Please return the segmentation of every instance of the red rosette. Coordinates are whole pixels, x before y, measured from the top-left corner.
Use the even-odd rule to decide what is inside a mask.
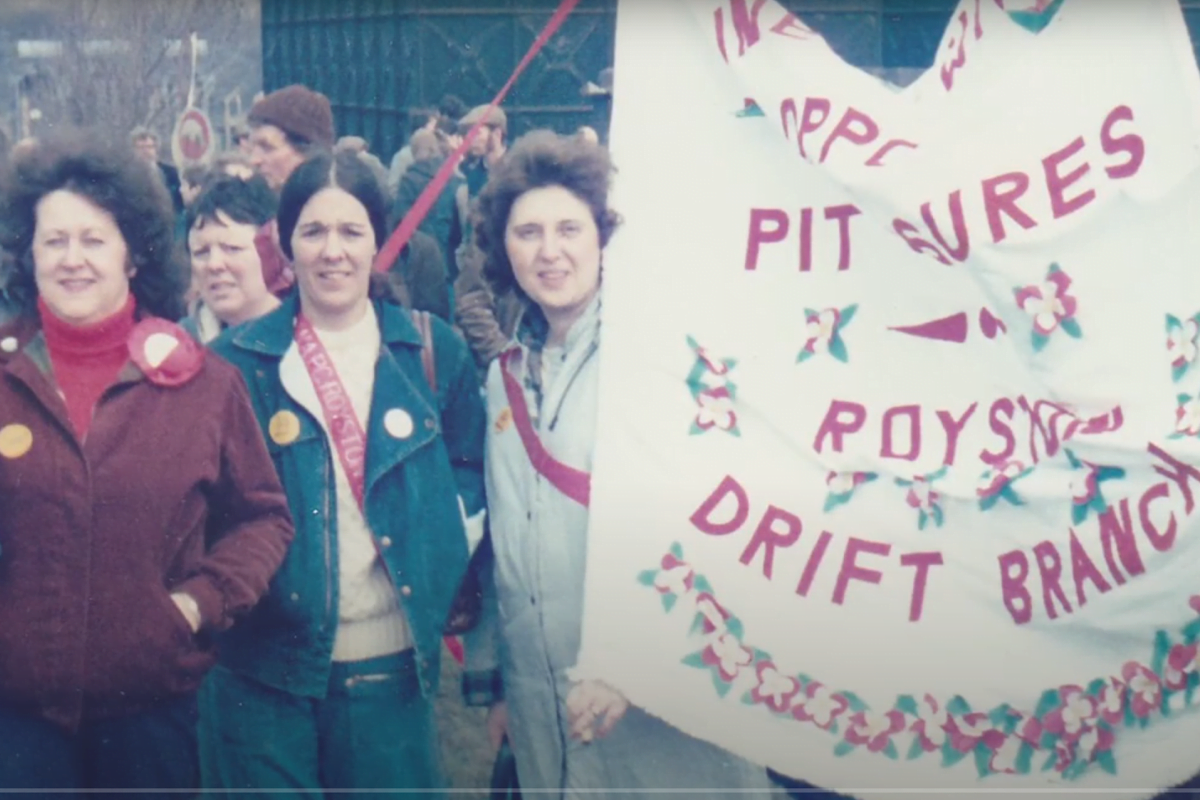
[[[131,360],[140,368],[150,382],[158,386],[173,388],[185,384],[198,374],[204,364],[205,350],[186,331],[176,324],[160,318],[147,318],[138,323],[133,329],[128,340],[128,348]]]

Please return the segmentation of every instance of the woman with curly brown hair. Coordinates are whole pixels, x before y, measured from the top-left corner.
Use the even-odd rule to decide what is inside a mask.
[[[0,788],[31,790],[178,790],[198,787],[195,692],[215,658],[211,637],[254,606],[282,561],[293,531],[286,501],[238,372],[204,350],[171,321],[180,315],[180,269],[173,263],[173,214],[166,190],[133,154],[72,137],[41,142],[31,154],[13,163],[0,196],[0,242],[16,259],[10,286],[22,310],[18,319],[0,329],[0,753]]]
[[[492,364],[487,383],[489,420],[486,454],[487,489],[495,563],[493,573],[498,616],[489,630],[498,634],[498,654],[486,647],[488,628],[482,628],[468,638],[467,701],[491,706],[487,725],[495,747],[508,735],[522,790],[555,790],[567,797],[607,790],[624,797],[690,788],[692,796],[769,789],[765,771],[711,745],[695,739],[630,705],[618,691],[598,681],[573,682],[567,677],[578,656],[583,605],[590,477],[594,447],[601,334],[602,252],[620,221],[607,205],[612,169],[606,149],[586,141],[542,131],[523,136],[495,167],[478,201],[477,240],[487,259],[485,273],[498,292],[513,290],[525,305],[515,343]]]

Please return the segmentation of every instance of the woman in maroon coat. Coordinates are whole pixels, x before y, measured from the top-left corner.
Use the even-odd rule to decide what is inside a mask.
[[[173,223],[169,197],[154,176],[128,152],[64,138],[43,143],[10,166],[0,201],[0,242],[17,260],[9,286],[23,313],[0,331],[0,789],[193,789],[198,785],[194,692],[214,658],[209,637],[255,605],[284,556],[293,531],[286,501],[251,408],[245,384],[236,370],[204,350],[168,319],[179,317],[183,274],[172,260]]]

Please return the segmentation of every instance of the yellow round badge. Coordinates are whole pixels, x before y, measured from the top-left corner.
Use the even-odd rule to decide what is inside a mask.
[[[269,436],[276,444],[287,445],[293,442],[300,436],[300,422],[296,414],[290,411],[284,410],[276,413],[270,420],[268,430]]]
[[[15,459],[23,456],[31,449],[33,442],[33,435],[30,428],[21,424],[9,424],[0,429],[0,456],[9,459]]]
[[[504,433],[513,422],[513,417],[511,409],[507,407],[500,412],[495,421],[494,426],[497,433]]]

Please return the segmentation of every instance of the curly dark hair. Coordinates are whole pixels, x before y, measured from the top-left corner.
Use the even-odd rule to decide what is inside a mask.
[[[95,132],[71,131],[41,140],[27,155],[10,163],[0,184],[0,245],[15,258],[16,267],[9,286],[11,296],[25,314],[35,313],[37,296],[32,249],[37,219],[37,207],[42,198],[56,190],[66,190],[84,198],[111,214],[126,244],[135,273],[129,287],[141,311],[175,321],[186,313],[183,300],[187,273],[175,240],[175,222],[171,198],[162,180],[126,145],[99,141]]]
[[[569,191],[589,207],[597,226],[601,248],[605,247],[622,219],[607,204],[614,169],[606,148],[547,130],[539,130],[526,134],[517,140],[493,169],[486,185],[479,195],[474,212],[476,243],[485,255],[484,275],[497,294],[511,291],[527,303],[529,299],[516,281],[505,245],[506,228],[513,205],[522,195],[531,190],[551,186],[559,186]]]

